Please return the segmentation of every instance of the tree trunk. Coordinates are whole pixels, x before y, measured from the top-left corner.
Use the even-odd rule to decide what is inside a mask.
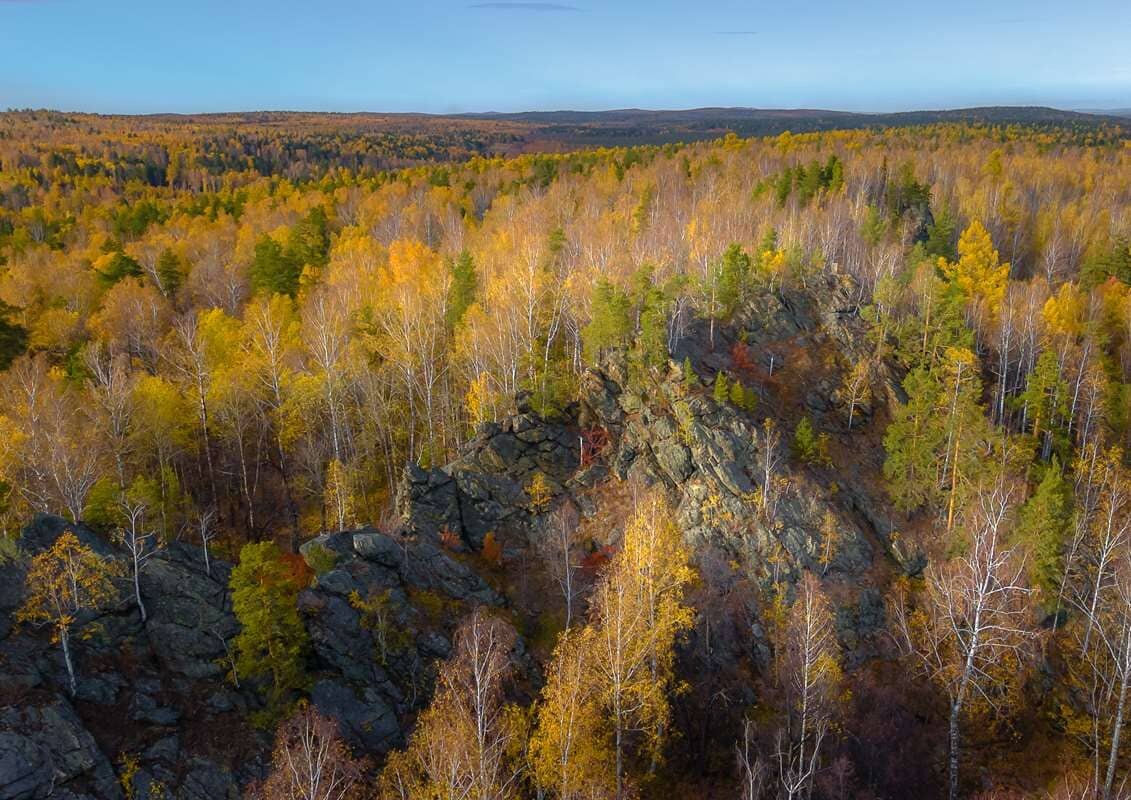
[[[141,620],[143,624],[147,621],[147,611],[141,596],[139,574],[139,566],[135,560],[133,579],[135,594],[135,598],[140,612]]]
[[[1112,800],[1112,789],[1115,775],[1121,736],[1121,729],[1123,725],[1129,680],[1131,680],[1131,670],[1128,664],[1124,663],[1116,714],[1112,732],[1112,738],[1103,792],[1103,800]],[[1126,662],[1126,648],[1131,647],[1131,630],[1129,630],[1124,642]]]
[[[623,769],[622,746],[622,728],[619,710],[616,713],[615,745],[616,755],[616,763],[615,767],[616,779],[616,800],[623,800]]]
[[[69,630],[66,626],[62,626],[60,630],[60,639],[66,667],[68,672],[70,693],[73,698],[77,693],[77,681],[71,654],[70,649]]]
[[[960,732],[959,728],[961,707],[959,702],[954,702],[951,706],[949,725],[948,785],[949,789],[948,794],[949,800],[957,800],[959,789],[959,760]]]

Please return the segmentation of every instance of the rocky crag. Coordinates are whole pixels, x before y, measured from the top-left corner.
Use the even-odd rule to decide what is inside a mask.
[[[403,743],[415,714],[429,699],[437,662],[450,654],[453,627],[475,605],[499,606],[527,636],[545,604],[513,588],[537,568],[536,548],[550,514],[567,501],[591,518],[625,482],[666,489],[697,559],[716,552],[755,586],[816,572],[836,591],[841,635],[853,664],[868,660],[882,616],[880,586],[890,572],[920,570],[923,558],[901,544],[876,483],[880,455],[867,438],[898,396],[898,375],[882,364],[869,395],[855,411],[860,424],[848,431],[838,381],[868,350],[851,283],[833,278],[803,294],[766,291],[727,327],[711,331],[695,322],[680,340],[667,373],[633,381],[627,358],[615,358],[583,376],[579,401],[558,421],[546,421],[524,408],[512,418],[482,426],[457,460],[439,469],[406,468],[398,499],[401,526],[391,533],[370,529],[322,535],[304,545],[301,552],[317,575],[298,601],[313,646],[309,666],[311,702],[337,719],[356,750],[378,756]],[[230,565],[214,560],[208,569],[199,547],[173,542],[144,563],[140,587],[150,614],[144,623],[126,590],[116,608],[80,621],[78,694],[70,697],[61,654],[48,635],[13,623],[23,592],[23,568],[16,562],[0,567],[0,800],[124,798],[123,773],[139,797],[159,783],[170,797],[198,800],[238,797],[243,786],[264,774],[271,738],[247,722],[259,702],[254,687],[232,681],[229,647],[238,628],[227,587]],[[756,600],[740,606],[729,646],[711,645],[708,661],[692,668],[716,670],[739,696],[750,693],[740,661],[756,671],[765,651]],[[86,527],[40,516],[23,533],[18,544],[26,557],[46,549],[66,529],[108,558],[125,557]],[[833,465],[803,465],[788,455],[789,434],[802,414],[833,435]],[[713,399],[709,382],[720,369],[757,390],[759,403],[751,412]],[[782,433],[772,515],[764,512],[765,422],[769,417]],[[538,683],[537,669],[520,642],[519,657],[532,690]],[[605,526],[590,547],[615,546],[617,529]],[[481,555],[489,535],[501,551],[491,565]],[[532,498],[529,488],[540,474],[549,498]]]

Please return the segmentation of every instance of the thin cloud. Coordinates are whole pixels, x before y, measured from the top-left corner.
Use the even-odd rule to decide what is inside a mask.
[[[577,12],[583,10],[579,7],[567,4],[544,2],[483,2],[471,4],[469,8],[476,9],[509,10],[543,12]]]
[[[755,36],[759,34],[759,31],[750,30],[724,30],[720,31],[714,31],[713,34],[721,36]]]

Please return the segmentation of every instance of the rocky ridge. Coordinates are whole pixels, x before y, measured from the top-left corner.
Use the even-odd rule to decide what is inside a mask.
[[[579,400],[560,421],[545,421],[522,405],[516,416],[482,426],[455,461],[440,468],[406,467],[398,496],[399,529],[389,533],[370,528],[318,536],[301,549],[316,577],[298,601],[311,640],[310,699],[316,707],[337,719],[354,748],[378,756],[403,743],[415,714],[429,699],[437,661],[449,655],[454,625],[475,605],[495,606],[511,614],[536,614],[506,588],[514,572],[529,570],[528,554],[545,528],[546,516],[568,498],[585,516],[597,513],[608,490],[629,480],[665,488],[677,509],[680,524],[697,557],[711,549],[742,565],[756,583],[812,571],[837,588],[841,636],[855,662],[869,657],[869,641],[883,620],[875,575],[892,565],[913,573],[923,565],[889,536],[896,527],[867,477],[876,465],[804,466],[787,456],[792,426],[802,412],[851,443],[836,390],[836,373],[865,355],[865,337],[850,281],[833,278],[804,294],[767,291],[710,341],[702,323],[693,323],[675,351],[669,372],[640,389],[623,357],[583,375]],[[238,632],[227,587],[230,565],[214,559],[208,571],[199,547],[175,541],[152,556],[142,570],[142,590],[150,615],[144,625],[126,590],[118,606],[81,623],[86,637],[76,646],[80,683],[76,698],[68,697],[61,655],[46,634],[15,625],[12,617],[22,598],[22,572],[17,564],[0,565],[0,800],[124,798],[119,776],[127,762],[137,763],[132,788],[142,797],[157,783],[176,799],[237,798],[243,786],[264,774],[271,738],[246,722],[259,703],[254,688],[228,679],[230,639]],[[774,418],[783,435],[780,492],[773,516],[761,514],[758,495],[764,444],[758,434],[764,417]],[[124,557],[91,530],[52,517],[37,517],[18,542],[30,557],[69,529],[107,558]],[[712,399],[708,383],[720,369],[759,386],[759,406],[751,413]],[[754,606],[732,648],[712,650],[710,669],[726,670],[739,660],[765,655]],[[867,420],[898,398],[896,374],[885,368],[858,414]],[[488,570],[479,556],[490,533],[503,549],[497,570]],[[528,490],[537,474],[545,479],[550,502],[535,504]],[[615,545],[617,530],[608,529],[592,546]],[[824,352],[833,369],[796,355]],[[681,371],[686,360],[700,379],[689,387]],[[839,535],[833,548],[825,538],[830,519]],[[738,350],[749,354],[753,364],[736,364]],[[788,383],[805,389],[791,396],[779,387]],[[772,379],[792,370],[789,382]]]

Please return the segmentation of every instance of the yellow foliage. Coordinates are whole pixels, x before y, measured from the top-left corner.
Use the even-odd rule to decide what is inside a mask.
[[[982,301],[991,314],[995,314],[1003,299],[1010,270],[1010,264],[1001,264],[998,252],[994,247],[989,233],[979,220],[973,220],[960,237],[958,247],[959,261],[952,264],[940,258],[940,267],[948,277],[956,282],[969,299]]]

